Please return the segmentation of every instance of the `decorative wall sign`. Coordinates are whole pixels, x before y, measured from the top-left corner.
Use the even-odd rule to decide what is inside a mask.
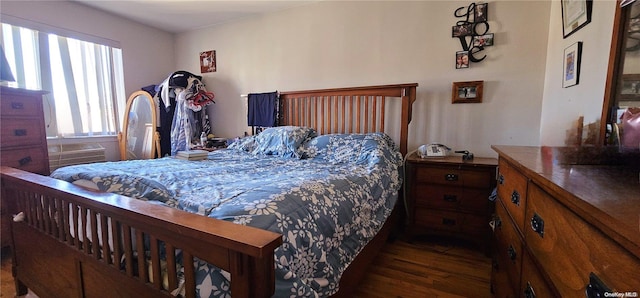
[[[563,75],[563,86],[564,88],[576,85],[579,83],[580,67],[581,62],[581,58],[582,42],[577,42],[572,45],[568,47],[564,50],[564,59],[563,66],[564,64]]]
[[[490,27],[488,23],[488,3],[472,3],[467,7],[461,7],[455,10],[454,15],[455,17],[464,19],[457,21],[455,26],[452,27],[452,37],[459,39],[463,50],[456,53],[456,69],[466,68],[470,67],[467,62],[467,67],[458,67],[459,63],[458,58],[460,52],[467,52],[468,61],[473,62],[479,62],[485,59],[486,55],[479,57],[478,53],[484,50],[485,47],[494,45],[494,37],[493,33],[488,33]]]
[[[570,35],[589,23],[590,23],[591,19],[592,4],[592,0],[561,0],[562,11],[563,31],[563,38],[566,38]]]
[[[216,72],[216,52],[217,51],[213,50],[211,51],[200,52],[200,61],[201,73]]]
[[[467,82],[454,82],[452,86],[452,103],[481,103],[483,96],[483,81],[469,81]]]

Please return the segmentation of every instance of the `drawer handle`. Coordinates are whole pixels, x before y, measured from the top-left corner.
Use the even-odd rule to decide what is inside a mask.
[[[24,109],[24,104],[20,102],[12,102],[11,104],[11,108],[14,109],[20,109],[20,110]]]
[[[443,218],[442,220],[442,224],[450,226],[452,226],[456,225],[456,220],[454,219]]]
[[[515,262],[517,257],[517,253],[515,249],[512,245],[509,245],[508,249],[507,250],[508,255],[510,259],[511,260]]]
[[[453,174],[449,173],[451,174],[446,174],[445,176],[445,180],[448,181],[458,181],[458,174]]]
[[[15,129],[14,132],[14,136],[27,136],[27,130],[25,129]]]
[[[495,226],[495,228],[501,228],[501,226],[502,222],[500,217],[498,216],[496,216],[494,220]]]
[[[502,185],[503,183],[504,185],[504,177],[501,173],[498,178],[498,183]]]
[[[32,162],[32,158],[29,156],[23,158],[18,161],[20,166],[24,166],[31,162]]]
[[[544,236],[544,220],[536,213],[535,212],[531,220],[531,226],[534,232],[535,231],[542,239]]]
[[[520,204],[520,195],[518,191],[516,190],[515,189],[512,193],[511,198],[511,202],[516,205],[519,206]]]
[[[443,200],[449,202],[457,202],[457,196],[455,195],[449,195],[445,194],[444,196],[443,194]]]
[[[536,297],[535,292],[533,288],[530,283],[531,282],[527,282],[527,285],[524,291],[524,297],[529,298],[534,298]]]
[[[604,293],[611,293],[611,292],[610,288],[606,286],[598,276],[592,272],[589,275],[589,284],[587,284],[585,292],[587,298],[606,297]]]

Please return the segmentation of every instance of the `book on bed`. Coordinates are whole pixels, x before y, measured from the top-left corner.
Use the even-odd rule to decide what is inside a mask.
[[[181,151],[177,152],[176,157],[176,158],[180,159],[189,160],[201,160],[206,159],[209,152],[205,150],[189,150],[187,151]]]

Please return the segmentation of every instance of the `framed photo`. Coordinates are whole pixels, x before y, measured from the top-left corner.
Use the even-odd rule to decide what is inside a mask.
[[[640,74],[622,74],[621,79],[622,83],[618,101],[640,101]]]
[[[483,96],[483,81],[469,81],[467,82],[454,82],[452,88],[452,103],[481,103]]]
[[[213,50],[212,51],[208,51],[202,52],[201,51],[199,59],[200,61],[201,73],[217,72],[216,71],[216,52],[217,51]]]
[[[474,18],[474,22],[486,22],[487,20],[488,3],[479,3],[475,5]]]
[[[467,51],[459,51],[457,52],[456,53],[456,69],[460,69],[469,68],[469,52]]]
[[[581,58],[582,42],[576,42],[564,50],[563,63],[563,88],[565,88],[576,85],[579,83],[580,68]]]
[[[452,29],[452,37],[459,37],[473,35],[473,23],[468,23],[466,24],[453,26]]]
[[[473,46],[480,46],[484,47],[489,46],[493,46],[494,40],[494,36],[493,32],[488,34],[476,36],[473,36]]]
[[[566,38],[586,25],[591,22],[592,0],[561,0],[562,12],[563,34],[563,38]]]

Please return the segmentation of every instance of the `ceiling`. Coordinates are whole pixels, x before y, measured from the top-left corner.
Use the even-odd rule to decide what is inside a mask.
[[[178,33],[223,23],[238,19],[286,9],[306,4],[317,0],[278,1],[262,0],[258,1],[229,0],[126,0],[72,0],[80,3],[108,12],[169,32]]]

